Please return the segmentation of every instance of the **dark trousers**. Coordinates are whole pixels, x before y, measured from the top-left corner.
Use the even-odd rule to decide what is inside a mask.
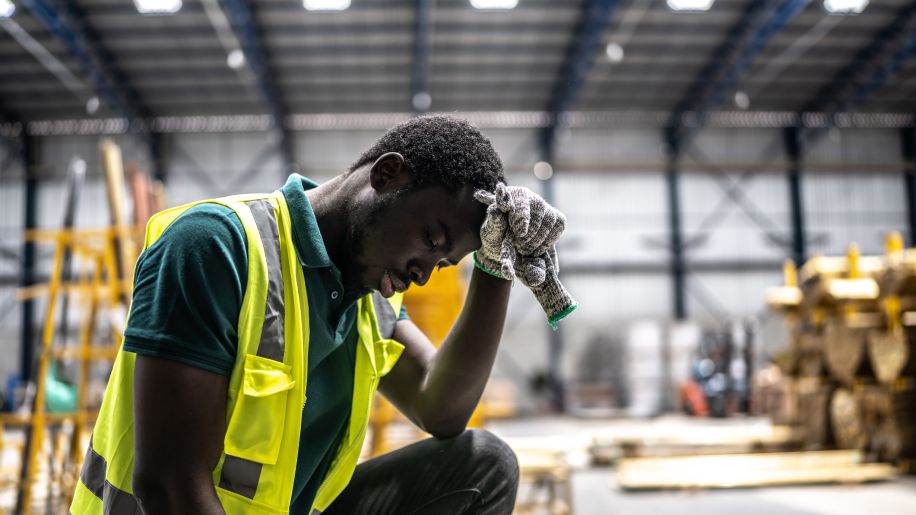
[[[349,485],[326,511],[323,515],[510,515],[513,509],[518,485],[518,464],[513,451],[500,439],[487,430],[468,430],[454,438],[442,440],[428,439],[367,461],[358,466]]]

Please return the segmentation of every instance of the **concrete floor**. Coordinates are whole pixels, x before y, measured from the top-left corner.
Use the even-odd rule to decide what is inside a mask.
[[[621,491],[613,483],[613,471],[609,469],[590,469],[573,474],[573,489],[574,515],[829,515],[916,515],[916,477],[907,477],[884,483],[843,486],[815,486],[680,492],[650,492],[630,493]]]
[[[859,485],[837,485],[689,491],[626,492],[617,487],[613,468],[587,468],[587,456],[573,451],[569,454],[582,466],[572,474],[573,515],[881,515],[916,515],[916,477],[902,477],[890,482]],[[572,449],[587,448],[594,434],[660,434],[684,428],[691,431],[708,429],[713,431],[737,425],[760,427],[770,424],[764,419],[701,420],[678,417],[664,417],[652,420],[619,419],[602,421],[565,418],[526,419],[495,422],[488,427],[510,441],[534,438],[556,448]]]

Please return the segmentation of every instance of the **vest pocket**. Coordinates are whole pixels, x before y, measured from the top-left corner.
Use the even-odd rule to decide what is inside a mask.
[[[389,373],[400,357],[404,349],[404,345],[392,339],[382,339],[376,341],[373,346],[377,378],[383,377]]]
[[[224,444],[224,452],[229,455],[265,464],[275,464],[277,459],[282,441],[289,391],[296,385],[289,366],[281,362],[254,355],[248,354],[245,358],[241,388],[227,428]]]

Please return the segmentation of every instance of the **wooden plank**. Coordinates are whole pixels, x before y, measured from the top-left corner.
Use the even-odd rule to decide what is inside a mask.
[[[698,446],[776,444],[796,442],[797,436],[795,429],[785,426],[757,425],[747,426],[725,426],[703,425],[692,426],[687,425],[664,428],[638,428],[639,433],[628,433],[601,435],[596,435],[593,440],[595,445],[618,445],[628,443],[636,443],[647,446]]]
[[[156,211],[154,209],[153,186],[150,177],[145,171],[140,169],[135,163],[128,163],[128,176],[133,208],[132,221],[135,226],[145,226],[151,217]]]
[[[895,330],[871,331],[868,335],[867,349],[871,366],[877,379],[882,383],[890,384],[897,380],[911,358],[910,341],[907,337],[906,332],[912,329],[899,327]]]
[[[603,464],[610,464],[624,457],[660,457],[749,453],[764,451],[780,451],[796,448],[801,444],[801,436],[797,428],[785,426],[775,426],[723,427],[708,426],[704,427],[681,427],[675,432],[662,433],[648,430],[641,436],[631,434],[611,435],[601,435],[594,437],[589,451],[594,463]]]
[[[877,283],[874,279],[866,278],[861,278],[857,279],[833,279],[826,281],[825,290],[830,299],[835,301],[856,300],[874,300],[878,298],[879,294],[879,288]]]
[[[832,376],[847,385],[851,385],[861,372],[865,362],[866,346],[866,330],[849,327],[844,319],[832,319],[827,325],[824,332],[824,354],[825,362]]]
[[[847,449],[862,450],[865,446],[867,437],[860,406],[858,399],[847,388],[839,388],[833,392],[830,405],[830,418],[833,435],[838,448]]]
[[[771,287],[766,290],[766,301],[770,308],[776,310],[786,310],[798,307],[802,301],[803,295],[800,288],[793,286],[779,286],[775,287]]]
[[[125,212],[126,201],[125,178],[123,161],[120,147],[111,140],[106,138],[100,144],[102,162],[105,174],[107,192],[111,216],[112,225],[117,228],[128,228],[130,224]],[[134,261],[136,255],[133,242],[130,238],[117,237],[118,270],[120,279],[132,278]],[[129,300],[125,296],[125,302]]]
[[[768,486],[836,483],[853,483],[894,479],[898,471],[892,466],[885,464],[861,464],[862,454],[856,451],[819,451],[813,452],[760,454],[756,455],[724,455],[669,458],[634,458],[621,460],[618,465],[617,482],[624,490],[707,488],[740,488]]]

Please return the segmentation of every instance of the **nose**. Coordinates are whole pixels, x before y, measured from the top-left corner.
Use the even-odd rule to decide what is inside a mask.
[[[417,261],[413,261],[410,266],[408,271],[409,271],[410,280],[419,286],[425,285],[428,281],[432,271],[434,264],[431,263],[427,264],[422,264]]]

